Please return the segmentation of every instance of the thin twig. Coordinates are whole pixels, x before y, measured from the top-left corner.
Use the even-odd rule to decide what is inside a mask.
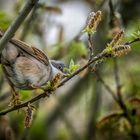
[[[129,110],[126,105],[122,98],[121,91],[121,87],[119,75],[119,72],[117,60],[115,57],[114,62],[114,71],[115,77],[116,87],[117,97],[117,101],[119,105],[123,112],[125,118],[127,119],[131,126],[131,132],[130,130],[129,134],[131,137],[131,138],[135,140],[138,139],[137,135],[135,131],[133,121],[130,115]],[[115,19],[115,14],[116,12],[113,6],[112,0],[109,0],[110,16],[110,27],[112,28],[116,28],[116,27],[120,28],[121,24],[115,24],[115,23],[114,19],[120,21],[118,20],[121,20],[117,18]],[[136,38],[138,39],[135,39],[132,41],[125,43],[125,45],[129,45],[135,42],[140,41],[140,38]],[[120,23],[122,22],[118,22],[116,23]]]
[[[71,79],[75,76],[77,75],[92,64],[93,63],[104,58],[105,57],[106,59],[107,54],[102,52],[100,53],[96,56],[90,61],[86,64],[71,75],[60,82],[60,83],[57,88],[61,87],[62,86]],[[36,101],[42,99],[40,98],[44,98],[48,96],[48,94],[47,94],[48,92],[46,94],[46,91],[41,94],[35,97],[34,97],[31,99],[19,105],[12,107],[1,112],[0,111],[0,116],[3,115],[7,114],[8,113],[19,109],[27,106],[29,104],[27,103],[32,103]],[[113,93],[112,90],[111,92]]]
[[[46,92],[43,92],[43,93],[25,102],[21,104],[10,108],[4,111],[0,112],[0,116],[3,115],[7,114],[9,112],[13,112],[11,111],[17,110],[24,107],[28,107],[26,106],[30,103],[32,103],[42,98],[46,98],[44,97],[48,96]]]
[[[88,35],[88,43],[89,55],[89,62],[92,58],[93,54],[93,49],[92,36],[89,32]]]
[[[14,34],[22,23],[23,23],[24,20],[30,12],[34,6],[38,1],[39,0],[27,0],[26,4],[25,5],[17,17],[10,26],[7,30],[3,36],[0,41],[0,53],[1,53],[5,46],[8,42],[14,35]]]
[[[77,75],[82,71],[88,67],[93,63],[97,61],[102,59],[102,58],[106,57],[106,54],[105,53],[101,53],[96,56],[90,61],[82,67],[75,72],[71,75],[62,81],[58,86],[59,87],[60,87],[65,84],[65,83],[71,79],[75,76]]]
[[[98,79],[103,85],[113,98],[118,104],[117,96],[116,98],[115,93],[110,87],[111,86],[108,86],[105,82],[97,72],[95,72],[96,75]]]
[[[140,40],[140,38],[137,38],[131,41],[126,42],[125,45],[130,45],[136,42],[139,42]]]
[[[119,76],[119,71],[118,67],[117,58],[112,59],[114,60],[114,71],[116,86],[117,100],[117,101],[122,109],[126,111],[126,108],[123,101],[121,94],[121,86]],[[110,28],[112,29],[116,27],[121,28],[120,25],[121,24],[117,24],[116,26],[114,19],[116,20],[120,20],[118,18],[114,18],[117,16],[115,14],[116,12],[113,5],[112,0],[109,0],[109,4],[110,14]]]
[[[116,85],[116,89],[119,105],[120,103],[121,108],[123,108],[123,110],[126,110],[126,108],[123,101],[121,94],[121,85],[119,75],[118,63],[116,58],[114,58],[114,72]]]
[[[9,112],[20,109],[21,108],[25,107],[30,103],[32,103],[38,100],[47,96],[48,96],[48,91],[46,91],[41,94],[23,103],[19,105],[12,107],[1,112],[0,111],[0,115],[4,115],[8,113]],[[70,76],[65,79],[61,81],[57,88],[61,87],[62,86],[68,81],[78,74],[85,69],[90,65],[95,62],[103,58],[103,56],[104,58],[106,54],[102,53],[100,53],[100,54],[96,56],[89,62],[84,66],[83,67],[79,69]]]

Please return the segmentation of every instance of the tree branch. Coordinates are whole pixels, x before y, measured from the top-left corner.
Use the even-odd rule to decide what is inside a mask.
[[[93,54],[93,49],[92,36],[89,32],[88,35],[88,43],[89,55],[89,62],[92,58]]]
[[[9,112],[13,112],[11,111],[17,110],[21,108],[25,107],[30,103],[32,103],[42,98],[44,98],[50,94],[50,92],[48,91],[46,91],[41,94],[35,97],[34,97],[31,99],[19,105],[12,107],[1,112],[0,111],[0,116],[3,115],[7,114]],[[60,82],[60,84],[56,87],[58,88],[62,86],[71,79],[85,69],[90,65],[95,62],[101,59],[107,55],[105,53],[101,53],[96,56],[84,66],[79,69],[71,75]]]
[[[102,52],[95,56],[95,57],[82,67],[73,73],[73,74],[66,78],[61,81],[59,85],[58,85],[56,89],[62,86],[71,79],[75,76],[77,75],[92,64],[93,63],[104,58],[107,58],[105,57],[109,55],[103,51]],[[0,116],[3,115],[7,114],[8,113],[19,109],[25,107],[30,103],[32,103],[36,101],[41,99],[42,98],[48,97],[48,96],[50,93],[49,89],[48,91],[46,91],[39,95],[35,97],[34,97],[31,99],[19,105],[12,107],[1,112],[0,111]],[[127,43],[126,41],[125,45]],[[133,42],[132,40],[131,42]]]
[[[109,87],[111,86],[108,86],[102,78],[98,73],[99,72],[95,72],[96,75],[98,79],[103,85],[110,94],[115,101],[118,102],[117,97],[116,98],[114,91]]]
[[[34,6],[38,1],[39,0],[27,0],[26,4],[25,5],[17,17],[10,26],[7,30],[3,36],[0,41],[0,53],[1,53],[5,46],[8,42],[14,35],[14,34],[19,27],[30,12]]]
[[[136,42],[139,42],[140,40],[140,38],[135,38],[134,40],[126,42],[125,45],[130,45]]]

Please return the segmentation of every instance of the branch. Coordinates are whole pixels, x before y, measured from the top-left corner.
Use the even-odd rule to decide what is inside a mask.
[[[130,45],[136,42],[139,42],[140,40],[140,38],[135,38],[134,40],[126,42],[125,45]]]
[[[46,91],[41,94],[23,103],[19,105],[12,107],[1,112],[0,111],[0,116],[3,115],[4,115],[15,110],[17,110],[21,108],[25,107],[30,103],[32,103],[42,98],[44,98],[50,94],[50,92],[48,91]],[[57,88],[61,87],[62,86],[71,79],[85,69],[90,65],[95,62],[101,59],[107,55],[105,53],[101,53],[96,56],[84,66],[79,69],[71,75],[65,79],[61,81]]]
[[[19,27],[27,16],[38,1],[39,0],[27,0],[26,4],[25,5],[17,17],[10,26],[7,30],[3,36],[0,41],[0,53],[1,53],[5,46],[8,42],[14,35],[14,34]]]
[[[114,59],[114,71],[116,86],[116,91],[118,100],[118,104],[119,103],[121,108],[124,110],[126,110],[126,107],[122,98],[121,93],[121,88],[122,86],[120,82],[119,73],[118,63],[115,57]]]
[[[96,72],[95,73],[98,79],[103,85],[110,94],[114,100],[118,103],[117,96],[116,98],[114,91],[110,88],[111,87],[107,85],[100,75]]]
[[[125,111],[126,111],[126,107],[123,101],[121,94],[121,85],[119,76],[119,72],[118,63],[116,58],[114,58],[114,71],[116,86],[117,100],[118,103],[121,108]],[[119,31],[121,29],[121,25],[117,23],[122,23],[120,22],[120,18],[116,17],[115,12],[116,14],[116,12],[113,5],[112,0],[109,0],[110,17],[110,27],[112,30],[117,27],[118,27]]]
[[[91,60],[86,64],[82,67],[76,71],[71,75],[60,82],[60,83],[57,87],[56,89],[62,86],[71,79],[75,76],[77,75],[92,64],[93,63],[99,60],[103,60],[101,59],[106,58],[107,55],[108,57],[107,53],[102,52],[100,53]],[[19,105],[12,107],[1,112],[0,111],[0,116],[3,115],[7,114],[8,113],[19,109],[25,107],[30,103],[36,102],[36,101],[41,99],[42,98],[48,97],[49,93],[50,95],[49,91],[46,91],[41,94],[35,97],[34,97],[31,99]],[[125,44],[128,43],[127,41]]]
[[[131,126],[131,132],[130,130],[129,134],[131,137],[131,138],[135,140],[139,138],[138,137],[136,133],[134,128],[134,124],[128,108],[123,100],[122,96],[121,95],[121,85],[119,75],[119,70],[117,60],[115,57],[114,62],[114,71],[115,77],[116,87],[117,97],[117,101],[120,107],[123,111],[123,114],[126,119],[127,119]],[[120,30],[121,25],[120,18],[117,18],[115,15],[116,12],[113,6],[112,0],[109,0],[110,16],[111,20],[110,18],[110,27],[112,27],[112,30],[116,28],[118,28]],[[125,45],[129,45],[135,42],[140,41],[140,38],[137,38],[133,40],[124,44]]]
[[[92,36],[89,32],[88,35],[88,43],[89,55],[89,62],[92,58],[93,54],[93,49]]]

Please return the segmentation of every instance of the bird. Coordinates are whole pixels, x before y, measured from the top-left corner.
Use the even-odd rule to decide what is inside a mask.
[[[59,73],[63,75],[65,72],[64,68],[67,66],[63,63],[59,61],[54,60],[50,60],[44,52],[39,49],[24,42],[15,38],[12,38],[4,48],[1,53],[0,60],[2,67],[4,73],[8,82],[12,89],[13,95],[13,99],[14,97],[15,101],[18,96],[17,90],[31,90],[35,88],[36,87],[40,87],[44,85],[55,77],[55,75]],[[3,35],[3,33],[0,29],[0,39]],[[17,104],[19,103],[14,103]]]

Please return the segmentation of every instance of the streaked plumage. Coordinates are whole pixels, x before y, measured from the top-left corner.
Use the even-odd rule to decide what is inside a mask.
[[[63,66],[62,64],[57,62],[57,65],[55,62],[57,61],[51,61],[53,62],[51,65],[51,62],[45,54],[40,50],[21,41],[17,39],[11,39],[9,43],[6,45],[1,54],[1,63],[5,74],[10,84],[15,87],[21,89],[30,89],[34,88],[30,85],[39,86],[41,86],[48,82],[47,81],[52,79],[55,75],[56,74],[60,72],[61,74],[63,71]],[[2,32],[0,32],[0,37],[2,37]]]

